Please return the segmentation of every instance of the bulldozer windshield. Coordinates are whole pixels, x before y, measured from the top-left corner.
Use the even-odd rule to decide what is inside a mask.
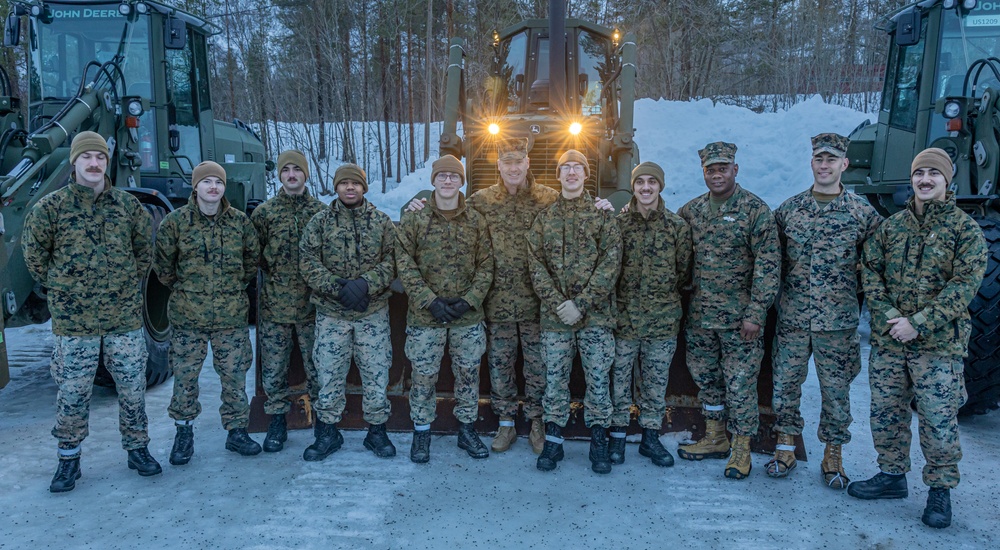
[[[31,103],[55,99],[65,100],[74,96],[79,89],[85,66],[92,61],[102,63],[124,54],[121,66],[128,88],[126,94],[138,95],[152,99],[150,41],[148,15],[132,15],[136,18],[127,30],[127,18],[119,13],[117,3],[76,5],[49,3],[51,17],[38,16],[31,19],[30,86]],[[97,75],[91,68],[90,80]]]

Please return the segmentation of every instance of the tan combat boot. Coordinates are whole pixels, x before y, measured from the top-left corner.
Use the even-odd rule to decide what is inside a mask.
[[[706,419],[706,428],[704,437],[698,441],[692,444],[682,445],[678,447],[678,457],[689,460],[700,460],[708,458],[725,458],[729,455],[730,447],[730,443],[727,437],[724,421]]]
[[[543,421],[539,418],[531,419],[531,426],[529,435],[529,439],[532,449],[535,454],[541,454],[545,441],[545,427]]]
[[[734,435],[730,457],[725,470],[725,477],[733,479],[745,479],[749,474],[752,467],[750,451],[750,436],[740,435]]]
[[[774,457],[765,465],[767,476],[774,478],[786,477],[796,466],[794,435],[779,433]]]
[[[844,471],[842,461],[842,446],[838,444],[833,444],[827,443],[825,448],[823,460],[821,464],[821,469],[827,486],[838,490],[842,490],[846,488],[850,482]]]
[[[513,419],[508,417],[503,417],[500,421],[500,425],[496,435],[492,442],[491,447],[494,452],[504,452],[508,450],[516,440],[517,436]]]

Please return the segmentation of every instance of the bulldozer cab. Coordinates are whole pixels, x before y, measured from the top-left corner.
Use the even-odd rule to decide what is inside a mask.
[[[959,196],[969,197],[978,194],[987,178],[982,170],[971,169],[960,159],[961,153],[973,144],[965,142],[970,133],[968,124],[961,128],[945,112],[943,106],[951,98],[960,99],[967,109],[982,100],[985,89],[1000,90],[1000,72],[988,68],[983,62],[1000,53],[1000,2],[964,2],[952,0],[917,2],[886,16],[878,27],[889,33],[890,45],[881,105],[876,124],[855,130],[849,155],[851,166],[845,174],[845,183],[855,186],[856,191],[867,196],[885,216],[900,209],[909,195],[909,164],[916,153],[930,146],[940,147],[949,152],[958,167],[952,190]]]

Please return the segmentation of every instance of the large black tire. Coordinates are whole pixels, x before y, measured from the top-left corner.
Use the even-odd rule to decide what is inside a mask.
[[[155,386],[169,379],[172,374],[168,360],[168,355],[171,332],[170,324],[167,315],[167,305],[170,291],[160,283],[154,272],[150,271],[142,282],[143,306],[143,332],[148,354],[146,369],[147,388]],[[152,217],[152,236],[154,244],[159,225],[168,212],[164,207],[152,204],[143,204]],[[114,387],[114,380],[103,364],[103,349],[94,384],[105,387]]]
[[[972,330],[968,348],[968,356],[965,361],[965,379],[968,396],[968,401],[960,411],[959,415],[983,414],[997,408],[1000,397],[1000,331],[997,326],[1000,321],[1000,221],[996,218],[977,218],[976,220],[982,228],[988,246],[989,256],[988,265],[979,291],[969,306],[972,323]]]

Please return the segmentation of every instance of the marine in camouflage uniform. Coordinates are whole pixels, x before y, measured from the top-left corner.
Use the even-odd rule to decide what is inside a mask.
[[[957,419],[958,410],[967,398],[962,369],[971,329],[968,306],[979,289],[987,263],[987,249],[981,230],[975,221],[958,207],[949,189],[954,167],[946,152],[932,147],[917,155],[911,165],[911,183],[914,194],[903,209],[886,219],[864,248],[862,276],[871,317],[872,349],[869,365],[871,392],[871,429],[881,472],[869,480],[850,484],[847,492],[858,498],[902,498],[908,495],[905,473],[910,470],[911,400],[916,404],[920,444],[926,463],[923,469],[923,482],[930,487],[923,522],[933,527],[947,527],[951,520],[950,492],[960,481],[958,462],[962,458]]]
[[[51,373],[58,387],[56,423],[51,433],[58,441],[60,462],[49,490],[56,492],[72,491],[79,476],[80,443],[89,435],[88,418],[93,385],[103,343],[105,364],[117,387],[119,406],[119,427],[129,466],[145,476],[160,473],[160,466],[149,454],[145,399],[147,349],[142,332],[142,310],[141,281],[148,273],[152,260],[151,218],[136,198],[114,186],[105,174],[109,152],[104,138],[93,132],[80,132],[71,143],[70,162],[74,167],[69,184],[41,199],[27,215],[22,245],[26,267],[37,282],[47,288],[54,340]]]
[[[606,427],[610,425],[612,409],[609,384],[614,352],[615,305],[614,290],[621,263],[621,234],[612,213],[594,208],[594,201],[583,187],[590,171],[588,160],[579,151],[569,150],[561,156],[557,165],[563,192],[557,201],[537,215],[528,236],[529,262],[533,287],[541,302],[542,351],[546,367],[546,387],[543,402],[543,417],[546,423],[546,442],[535,466],[544,471],[552,470],[563,456],[561,431],[568,421],[570,414],[569,378],[574,359],[579,349],[586,381],[583,418],[592,431],[590,459],[596,473],[610,473]]]
[[[288,371],[295,338],[298,342],[306,378],[306,392],[311,403],[316,402],[317,386],[312,354],[314,342],[315,308],[309,301],[310,291],[299,270],[299,243],[303,229],[314,215],[327,206],[311,195],[306,185],[309,177],[308,161],[302,152],[288,149],[278,156],[279,179],[282,185],[276,196],[257,207],[250,216],[260,243],[260,264],[263,277],[258,302],[259,310],[257,328],[259,341],[263,388],[267,396],[263,410],[272,417],[263,446],[265,452],[279,452],[287,438],[286,414],[291,409],[290,398],[293,393],[288,381]]]
[[[398,239],[396,253],[398,274],[408,295],[407,336],[405,352],[412,365],[409,405],[415,429],[410,459],[416,463],[429,461],[430,424],[436,417],[436,385],[446,344],[448,345],[454,379],[455,417],[461,422],[457,444],[475,458],[486,458],[489,452],[472,427],[478,415],[479,370],[486,345],[483,304],[493,280],[494,266],[493,252],[485,217],[469,207],[459,190],[464,183],[464,166],[454,157],[446,154],[432,164],[432,182],[435,189],[426,209],[403,214],[397,233]]]
[[[728,429],[734,433],[733,451],[725,471],[728,478],[744,479],[751,469],[749,442],[759,428],[757,380],[763,355],[763,327],[767,312],[777,293],[780,274],[780,250],[773,215],[765,202],[736,183],[738,166],[735,162],[736,144],[715,141],[699,151],[709,193],[693,199],[677,212],[691,226],[694,246],[693,291],[687,327],[687,364],[698,387],[706,421],[706,436],[696,444],[680,446],[678,454],[685,459],[724,458],[729,451],[724,423],[728,416]]]
[[[223,427],[228,430],[227,449],[245,455],[258,454],[262,448],[247,435],[249,408],[246,392],[246,374],[253,362],[248,330],[248,297],[245,289],[258,272],[259,242],[253,226],[246,214],[231,207],[225,196],[226,173],[220,165],[206,160],[197,166],[192,174],[193,189],[188,204],[168,214],[161,223],[156,240],[155,270],[161,282],[172,290],[168,307],[168,316],[173,328],[169,357],[174,376],[173,394],[168,411],[178,428],[170,460],[172,464],[186,464],[193,454],[192,422],[200,413],[198,378],[207,354],[207,345],[211,344],[213,365],[220,378],[222,403],[220,410]]]
[[[499,142],[497,164],[502,180],[470,196],[467,203],[485,217],[492,240],[495,266],[493,285],[485,300],[485,313],[487,324],[487,349],[491,388],[491,404],[493,411],[500,419],[500,427],[491,447],[495,452],[505,452],[516,439],[514,421],[518,408],[515,368],[519,342],[523,353],[524,399],[524,416],[531,424],[531,443],[536,453],[540,453],[544,440],[544,428],[542,422],[542,400],[545,388],[545,368],[541,355],[539,315],[539,301],[532,288],[528,265],[527,234],[537,214],[556,200],[560,193],[536,182],[529,170],[528,143],[527,139],[512,139]]]
[[[859,338],[856,330],[859,321],[860,265],[861,248],[881,222],[881,217],[865,199],[846,191],[841,183],[841,175],[848,165],[846,156],[849,140],[837,134],[827,133],[812,137],[814,185],[787,200],[774,212],[782,248],[782,286],[777,306],[778,323],[774,344],[773,380],[773,404],[777,419],[774,429],[779,435],[774,459],[767,464],[767,474],[773,477],[783,477],[796,467],[794,437],[801,434],[805,423],[800,412],[801,387],[808,374],[809,356],[813,356],[822,398],[818,437],[826,446],[821,470],[827,486],[838,489],[845,489],[849,480],[843,469],[841,447],[851,441],[850,385],[861,369]]]
[[[391,284],[395,277],[395,229],[389,217],[363,198],[368,189],[365,171],[355,164],[343,164],[334,174],[334,186],[339,198],[308,222],[301,240],[301,271],[313,292],[311,300],[318,310],[315,355],[320,386],[316,410],[318,419],[316,444],[307,451],[307,461],[332,453],[342,440],[335,425],[341,420],[346,403],[346,383],[352,357],[357,364],[362,380],[364,420],[371,425],[363,445],[384,459],[395,455],[395,449],[384,432],[391,409],[386,393],[392,360],[388,308]]]
[[[612,374],[612,394],[613,410],[611,421],[610,457],[613,464],[624,463],[626,430],[630,422],[630,409],[633,402],[633,371],[637,377],[639,424],[642,429],[641,454],[660,466],[672,466],[673,458],[659,441],[659,433],[666,410],[666,393],[670,367],[676,348],[682,313],[680,289],[688,283],[692,258],[691,232],[686,222],[667,208],[660,195],[664,186],[664,172],[658,164],[645,162],[634,168],[631,175],[633,196],[626,211],[617,217],[622,239],[621,274],[616,286],[617,326],[615,333],[616,356]]]

